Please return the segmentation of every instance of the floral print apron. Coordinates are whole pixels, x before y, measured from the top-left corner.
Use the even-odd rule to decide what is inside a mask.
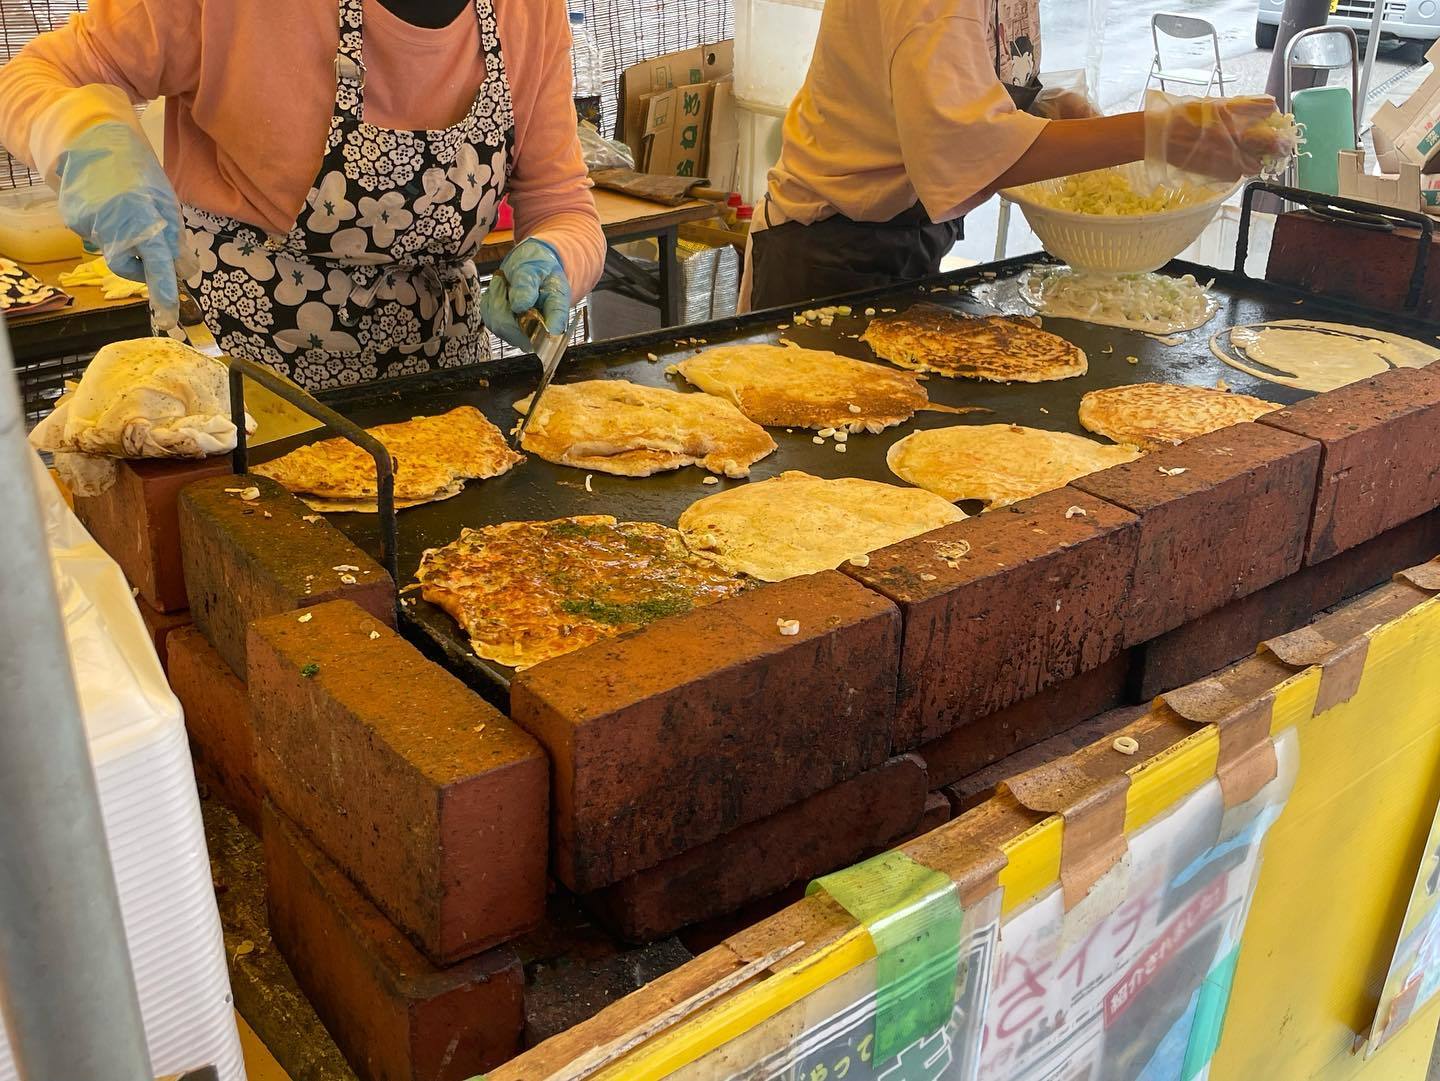
[[[270,365],[312,391],[471,363],[487,358],[474,256],[491,228],[508,179],[514,139],[514,114],[492,0],[475,0],[487,74],[464,120],[451,128],[423,131],[384,129],[365,123],[362,0],[339,0],[340,44],[336,59],[337,91],[323,161],[295,225],[284,235],[266,235],[262,229],[190,206],[183,207],[185,239],[196,266],[187,281],[222,352]]]

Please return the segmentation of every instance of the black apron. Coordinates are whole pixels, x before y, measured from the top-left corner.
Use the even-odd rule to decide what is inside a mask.
[[[886,222],[859,222],[838,214],[807,225],[788,221],[750,234],[750,283],[749,306],[752,310],[793,305],[930,276],[939,272],[941,260],[963,236],[963,218],[941,223],[932,222],[923,206],[918,203]],[[992,16],[986,25],[988,44],[993,51],[996,73],[1019,109],[1028,109],[1041,89],[1037,74],[1040,48],[1038,0],[992,0]],[[757,212],[769,210],[764,200]]]
[[[859,222],[838,214],[807,225],[789,221],[750,234],[751,310],[808,303],[814,300],[916,279],[937,273],[942,259],[963,236],[963,218],[937,224],[931,221],[919,202],[886,223]]]

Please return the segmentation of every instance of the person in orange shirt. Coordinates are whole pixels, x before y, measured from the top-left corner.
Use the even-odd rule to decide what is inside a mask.
[[[942,258],[961,237],[964,215],[1002,188],[1140,160],[1169,161],[1193,173],[1228,179],[1259,172],[1263,160],[1283,149],[1266,120],[1275,116],[1274,100],[1261,97],[1190,103],[1155,92],[1143,112],[1099,117],[1080,93],[1045,91],[1038,79],[1040,45],[1038,0],[827,0],[807,77],[785,116],[782,149],[752,223],[742,303],[753,309],[793,304],[936,274]]]
[[[522,348],[530,348],[515,316],[538,306],[550,330],[565,331],[572,299],[594,287],[605,251],[575,127],[566,6],[557,0],[93,0],[63,28],[37,38],[0,72],[0,143],[48,176],[67,224],[99,248],[115,272],[148,283],[157,331],[175,327],[181,278],[223,351],[268,364],[313,390],[483,360],[483,327]],[[507,194],[515,213],[518,242],[484,291],[473,260]],[[161,168],[137,124],[132,104],[166,98],[165,168]]]

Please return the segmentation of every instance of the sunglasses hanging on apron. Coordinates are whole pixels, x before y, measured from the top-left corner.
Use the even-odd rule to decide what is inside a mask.
[[[486,360],[485,337],[479,314],[480,283],[473,259],[494,223],[510,170],[514,139],[514,114],[492,0],[474,0],[487,74],[465,118],[450,128],[416,131],[384,129],[365,123],[362,0],[339,0],[340,43],[335,62],[337,89],[323,160],[294,227],[284,236],[190,206],[183,207],[186,243],[197,267],[187,280],[222,351],[269,365],[312,392]]]

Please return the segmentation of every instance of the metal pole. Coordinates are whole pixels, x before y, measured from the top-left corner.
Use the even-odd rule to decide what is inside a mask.
[[[1357,98],[1356,107],[1357,117],[1363,118],[1374,66],[1377,56],[1386,4],[1386,0],[1374,0],[1374,8]],[[1359,139],[1360,128],[1357,122],[1356,134]]]
[[[1286,55],[1292,38],[1301,30],[1327,25],[1329,14],[1329,0],[1286,0],[1268,73],[1266,93],[1278,101],[1283,97],[1285,81]],[[1328,72],[1301,69],[1295,82],[1295,89],[1309,88],[1320,84],[1326,79]]]
[[[0,1008],[21,1079],[28,1081],[150,1081],[152,1074],[91,763],[42,524],[17,384],[12,375],[0,375],[0,549],[8,556],[3,585],[7,611],[0,621]],[[0,371],[14,371],[7,337],[0,324]]]

